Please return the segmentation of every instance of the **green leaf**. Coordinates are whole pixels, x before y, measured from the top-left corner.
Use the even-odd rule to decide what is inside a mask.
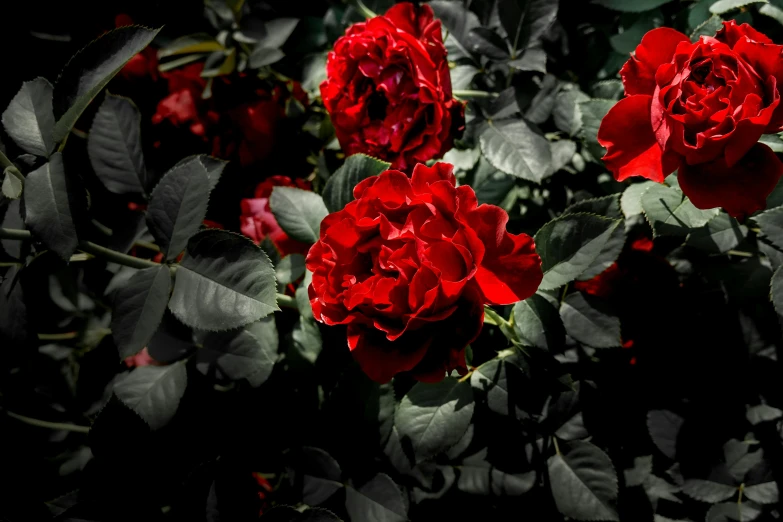
[[[591,91],[593,98],[608,100],[618,100],[624,95],[624,88],[622,82],[618,80],[610,79],[612,80],[603,80],[593,85]]]
[[[594,99],[579,103],[579,107],[582,117],[582,130],[581,135],[590,153],[595,159],[599,159],[605,154],[606,150],[597,142],[597,135],[602,119],[616,102],[615,100]]]
[[[652,227],[655,236],[669,235],[678,236],[686,236],[692,229],[702,227],[720,213],[720,209],[701,210],[695,207],[690,201],[679,189],[658,184],[648,188],[643,194],[641,200],[645,216]]]
[[[711,37],[715,35],[717,31],[723,27],[722,23],[723,21],[721,17],[717,15],[712,15],[711,17],[695,28],[693,32],[689,35],[692,42],[698,41],[701,36],[707,36]]]
[[[744,495],[751,500],[759,504],[776,504],[779,500],[779,490],[776,482],[772,481],[745,487],[743,491]]]
[[[620,209],[619,198],[618,194],[611,194],[611,195],[595,198],[585,199],[573,204],[563,211],[563,215],[582,213],[594,214],[605,217],[616,219],[623,217]]]
[[[165,254],[167,260],[173,260],[184,250],[190,237],[198,231],[205,217],[209,200],[209,180],[207,172],[202,163],[198,161],[189,161],[173,168],[167,172],[153,190],[147,212],[147,223],[150,231]]]
[[[135,104],[127,98],[107,94],[93,121],[88,138],[87,148],[91,164],[97,176],[108,190],[117,194],[143,192],[147,182],[147,176],[142,149],[140,130],[141,116]]]
[[[258,45],[269,48],[278,48],[284,45],[291,35],[297,26],[300,20],[295,18],[278,18],[264,22],[265,34],[259,41]]]
[[[634,467],[624,471],[626,486],[631,487],[641,486],[646,482],[648,477],[652,474],[652,455],[648,456],[636,457],[634,460]]]
[[[523,119],[515,119],[491,121],[479,138],[482,153],[493,166],[502,171],[520,178],[537,183],[554,173],[552,169],[552,157],[548,140],[532,130]]]
[[[617,497],[617,475],[608,456],[596,446],[587,442],[575,441],[562,446],[563,453],[559,452],[551,457],[548,462],[549,476],[552,492],[558,510],[565,516],[578,520],[596,520],[619,521],[619,517],[613,505]]]
[[[47,247],[67,262],[78,246],[78,238],[72,209],[80,207],[76,191],[81,190],[65,172],[61,153],[57,152],[50,157],[49,162],[27,175],[24,189],[25,224]]]
[[[635,0],[631,1],[625,0],[594,0],[594,3],[616,11],[637,13],[652,10],[672,1],[673,0]]]
[[[553,22],[557,14],[558,4],[557,0],[528,0],[524,1],[514,0],[498,0],[498,10],[500,21],[506,31],[512,51],[512,55],[516,55],[517,50],[524,49],[536,44]]]
[[[106,33],[81,50],[68,62],[58,78],[54,87],[53,100],[53,110],[56,121],[54,132],[54,141],[59,142],[65,138],[82,113],[92,100],[124,66],[130,59],[146,47],[154,38],[161,29],[151,29],[139,26],[128,26],[119,28]]]
[[[335,493],[344,487],[342,480],[342,471],[339,465],[326,451],[313,447],[303,447],[302,452],[303,462],[301,466],[301,472],[303,485],[302,500],[309,505],[319,505],[326,501]]]
[[[4,177],[2,185],[2,193],[6,198],[14,200],[21,197],[23,189],[24,178],[16,167],[12,166],[4,168]]]
[[[123,403],[135,412],[154,430],[160,429],[167,424],[176,413],[178,406],[187,386],[187,373],[184,363],[175,363],[168,366],[145,366],[136,368],[128,375],[114,385],[113,392]]]
[[[390,167],[390,163],[382,161],[364,154],[355,154],[348,157],[343,165],[327,180],[322,194],[324,203],[329,212],[336,212],[343,209],[348,203],[354,200],[353,191],[356,185],[361,181],[370,177],[379,175]]]
[[[606,270],[616,261],[623,249],[626,237],[624,224],[621,220],[618,225],[613,231],[601,251],[591,264],[577,279],[581,280],[589,280]],[[584,200],[567,208],[562,214],[588,213],[618,219],[622,217],[618,194]]]
[[[602,252],[621,221],[588,214],[576,213],[561,216],[543,226],[535,235],[536,252],[541,256],[544,278],[539,289],[548,290],[557,288],[575,279],[592,266]]]
[[[508,61],[508,66],[516,70],[533,72],[546,73],[547,55],[543,49],[537,48],[529,48],[524,51],[520,58]],[[452,70],[452,77],[454,74],[454,70]],[[455,90],[459,87],[453,87]],[[467,84],[466,86],[462,88],[467,88]]]
[[[428,459],[445,451],[458,442],[470,424],[474,409],[473,394],[470,384],[466,382],[459,382],[457,378],[449,377],[438,383],[417,383],[403,398],[395,414],[394,424],[404,442],[406,438],[412,446],[417,462]]]
[[[779,153],[783,152],[783,139],[777,134],[763,134],[759,140],[759,142],[766,145],[770,147],[773,152]],[[776,8],[770,5],[766,5],[761,8],[767,7]],[[780,12],[783,14],[783,11]]]
[[[690,6],[688,13],[688,27],[692,29],[696,28],[707,20],[712,16],[709,10],[710,5],[716,1],[714,0],[698,0]]]
[[[206,335],[203,342],[204,347],[215,351],[220,354],[216,361],[216,365],[222,373],[232,381],[246,380],[252,387],[257,387],[263,384],[270,376],[278,357],[278,334],[274,318],[270,316],[250,324],[240,329],[226,332],[211,332]]]
[[[408,520],[406,506],[400,489],[389,476],[384,473],[380,473],[358,488],[346,487],[346,508],[351,520],[366,522],[404,522]]]
[[[620,203],[623,214],[626,219],[643,213],[643,211],[641,199],[643,194],[649,187],[654,185],[655,183],[651,181],[645,181],[640,183],[635,183],[628,186],[622,194]]]
[[[526,372],[526,362],[516,350],[505,350],[496,357],[478,367],[471,375],[470,382],[473,388],[486,394],[489,409],[501,415],[509,415],[517,419],[529,417],[520,407],[521,405],[517,400],[526,396],[530,389],[529,378]]]
[[[595,348],[605,348],[618,347],[622,344],[620,322],[619,318],[610,311],[604,302],[589,295],[585,295],[580,292],[575,292],[568,295],[561,304],[560,313],[566,333],[579,342]]]
[[[748,522],[753,520],[759,516],[760,510],[756,506],[745,503],[728,502],[714,505],[709,510],[706,515],[706,522]]]
[[[275,269],[278,283],[289,284],[294,282],[304,275],[305,271],[305,257],[300,254],[291,254],[281,259]]]
[[[692,498],[696,500],[713,504],[726,500],[736,494],[737,488],[733,486],[718,483],[707,480],[695,479],[690,479],[685,481],[682,487],[682,492]]]
[[[207,53],[221,50],[225,48],[211,36],[205,33],[198,33],[184,36],[178,38],[158,51],[158,57],[162,59],[167,57],[184,54],[201,53]]]
[[[53,134],[55,124],[52,103],[53,87],[45,78],[37,78],[31,81],[24,82],[21,89],[14,97],[2,115],[2,121],[7,133],[19,147],[29,153],[46,157],[54,150],[55,143]]]
[[[318,325],[312,317],[306,317],[302,316],[292,333],[293,347],[300,356],[311,364],[315,363],[323,348],[323,343]]]
[[[320,224],[324,217],[329,213],[321,196],[312,192],[290,187],[275,187],[270,197],[270,207],[280,227],[293,239],[309,244],[313,244],[318,240],[320,231]]]
[[[759,226],[761,231],[760,236],[779,249],[783,249],[783,206],[767,210],[757,215],[753,218]]]
[[[653,410],[648,413],[647,420],[647,424],[650,435],[653,442],[660,451],[666,456],[671,459],[675,459],[677,448],[677,437],[684,421],[680,416],[667,410]]]
[[[205,230],[192,237],[188,243],[187,251],[177,271],[173,294],[168,306],[180,321],[191,327],[209,331],[229,330],[258,320],[279,309],[276,300],[276,285],[273,268],[266,254],[251,241],[243,236],[220,230]]]
[[[179,161],[171,170],[175,168],[182,167],[194,162],[200,163],[206,171],[209,179],[210,191],[214,190],[220,179],[222,172],[228,164],[228,161],[223,160],[203,154],[186,157]]]
[[[550,147],[552,158],[552,168],[555,173],[571,163],[577,150],[577,146],[574,141],[566,139],[559,140],[550,142]]]
[[[166,310],[172,283],[169,266],[163,265],[159,267],[154,267],[138,270],[116,294],[114,308],[112,315],[111,330],[121,358],[125,358],[136,354],[146,346],[152,337],[161,321]]]
[[[690,246],[713,253],[724,253],[734,248],[742,242],[747,235],[749,229],[744,225],[740,225],[738,221],[725,213],[720,213],[701,228],[694,229],[692,233],[688,236],[687,243]]]
[[[590,100],[590,97],[577,88],[558,93],[555,99],[555,104],[553,110],[553,114],[554,122],[558,129],[569,134],[569,136],[574,136],[581,130],[582,124],[582,116],[579,104],[586,101]]]
[[[764,404],[760,404],[749,408],[746,414],[747,419],[753,426],[766,422],[775,421],[783,417],[783,411],[777,408]]]
[[[654,12],[646,13],[640,16],[629,26],[624,27],[623,32],[610,37],[610,43],[613,49],[619,53],[626,54],[633,53],[645,34],[656,27],[656,23],[662,21],[662,17],[660,11]]]
[[[534,294],[527,299],[516,304],[513,309],[514,319],[514,327],[523,345],[540,347],[555,352],[565,343],[565,330],[557,308],[544,297],[539,294]]]
[[[444,27],[449,30],[449,35],[445,43],[449,52],[449,59],[454,60],[460,56],[470,56],[469,50],[471,37],[470,35],[472,30],[481,26],[478,16],[460,3],[446,0],[434,0],[429,3],[437,18],[442,21]]]
[[[269,65],[276,63],[285,57],[285,53],[281,50],[277,48],[259,47],[261,46],[255,48],[249,57],[249,66],[254,69],[260,68]]]
[[[749,5],[761,3],[767,4],[769,0],[719,0],[710,6],[709,11],[714,14],[721,15],[733,10],[737,10]]]
[[[28,308],[25,301],[24,290],[20,278],[20,267],[14,265],[5,273],[3,278],[0,282],[0,341],[9,348],[25,347],[30,337],[33,337],[31,323],[28,319]]]

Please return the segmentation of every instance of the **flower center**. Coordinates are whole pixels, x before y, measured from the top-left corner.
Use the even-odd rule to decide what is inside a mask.
[[[368,116],[373,120],[383,120],[386,116],[386,111],[389,103],[386,97],[382,91],[376,91],[368,98],[367,105]]]

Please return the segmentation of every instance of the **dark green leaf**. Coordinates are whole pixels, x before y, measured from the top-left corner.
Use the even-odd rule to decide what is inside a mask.
[[[293,345],[299,355],[311,364],[314,364],[322,350],[323,345],[320,331],[317,324],[314,319],[302,316],[292,333]]]
[[[226,330],[236,328],[258,320],[279,309],[276,302],[276,286],[274,271],[268,258],[253,242],[243,236],[219,230],[205,230],[195,235],[188,243],[187,253],[177,271],[173,294],[168,306],[178,319],[188,326],[210,331]]]
[[[361,181],[369,177],[376,176],[390,167],[390,163],[379,160],[363,154],[355,154],[348,157],[345,162],[327,181],[322,194],[324,203],[329,212],[336,212],[343,209],[348,203],[354,200],[353,191],[356,185]]]
[[[521,408],[517,400],[525,396],[530,387],[529,378],[526,374],[526,364],[524,360],[516,350],[505,350],[496,357],[478,367],[471,375],[470,384],[475,389],[487,394],[487,404],[490,410],[502,415],[510,415],[515,418],[524,418],[529,416]]]
[[[78,246],[78,238],[72,210],[81,203],[77,200],[77,191],[81,190],[65,172],[61,153],[57,152],[50,157],[50,161],[27,175],[24,189],[25,224],[46,246],[67,262]]]
[[[624,473],[626,485],[628,487],[634,487],[643,485],[652,472],[652,456],[642,456],[634,459],[634,468],[626,469]]]
[[[682,492],[692,498],[703,502],[707,502],[712,504],[726,500],[736,494],[737,488],[735,487],[706,480],[696,479],[688,479],[682,487]]]
[[[779,490],[776,482],[772,481],[745,487],[743,492],[746,497],[755,502],[761,504],[776,504],[779,500]]]
[[[292,18],[278,18],[265,22],[264,27],[266,32],[262,39],[257,44],[267,48],[278,48],[284,45],[295,29],[300,19]]]
[[[730,11],[739,9],[752,4],[762,3],[766,4],[769,0],[719,0],[710,6],[709,11],[714,14],[721,15]]]
[[[755,216],[754,219],[759,226],[761,230],[760,236],[779,249],[783,249],[783,206],[767,210]]]
[[[618,258],[625,244],[625,225],[621,220],[614,230],[599,254],[591,264],[577,279],[581,280],[589,280],[609,268]],[[580,201],[566,209],[563,214],[587,213],[618,219],[622,217],[617,193],[609,196]]]
[[[714,253],[724,253],[734,248],[742,242],[747,235],[748,231],[747,227],[725,213],[720,213],[709,221],[707,224],[700,228],[694,229],[692,233],[688,236],[687,243],[690,246]]]
[[[200,163],[206,171],[209,179],[210,191],[214,189],[218,183],[222,173],[229,161],[227,161],[203,154],[190,156],[179,161],[172,169],[186,166],[193,162]]]
[[[477,54],[482,55],[494,60],[503,60],[508,59],[509,55],[508,46],[498,33],[488,28],[482,27],[476,27],[471,30],[468,37],[468,49]]]
[[[14,200],[21,197],[23,189],[24,178],[16,167],[10,166],[5,168],[4,173],[4,177],[2,185],[2,193],[6,198]]]
[[[576,441],[562,445],[563,454],[559,452],[551,457],[548,462],[550,483],[556,506],[563,515],[578,520],[596,520],[619,521],[619,517],[613,505],[617,495],[617,475],[608,456],[596,446],[587,442]]]
[[[763,134],[759,140],[759,142],[768,146],[774,152],[779,153],[783,152],[783,139],[777,134]]]
[[[774,421],[783,417],[783,411],[765,404],[761,404],[749,408],[746,414],[748,421],[754,426],[761,423]]]
[[[209,200],[209,178],[206,170],[200,161],[189,161],[173,168],[166,173],[152,192],[147,214],[147,224],[157,243],[165,254],[167,260],[173,260],[184,250],[190,237],[198,231],[205,217]]]
[[[144,161],[140,131],[140,114],[134,103],[126,98],[107,94],[93,121],[88,138],[87,148],[93,169],[100,180],[109,191],[120,194],[143,192],[147,184],[147,176]]]
[[[750,522],[759,516],[760,510],[756,506],[749,503],[726,502],[712,506],[706,515],[706,522]]]
[[[329,213],[321,196],[312,192],[290,187],[275,187],[270,197],[270,207],[280,227],[293,239],[309,244],[315,243],[319,237],[321,220]]]
[[[777,21],[778,23],[783,24],[783,9],[777,6],[770,4],[765,4],[760,7],[758,12],[763,15],[770,17]],[[783,152],[783,146],[778,148],[782,149],[775,152]]]
[[[136,368],[128,375],[114,385],[114,394],[127,406],[134,411],[154,430],[161,428],[169,422],[176,412],[187,385],[187,373],[184,363],[175,363],[168,366],[145,366]]]
[[[576,142],[566,139],[549,142],[552,156],[552,168],[555,173],[571,163],[577,150]]]
[[[699,0],[690,7],[688,14],[688,27],[693,30],[712,16],[709,10],[710,5],[716,1],[714,0]]]
[[[12,229],[26,229],[22,215],[21,206],[22,199],[18,199],[12,200],[0,198],[0,227]],[[24,250],[29,249],[29,243],[11,239],[0,239],[0,251],[15,259],[22,259]]]
[[[184,54],[207,53],[221,50],[224,47],[210,35],[203,33],[195,33],[195,34],[183,36],[176,39],[172,42],[159,50],[158,57],[163,58]]]
[[[625,0],[594,0],[594,3],[601,5],[609,9],[624,12],[642,12],[654,9],[672,1],[673,0],[635,0],[631,1]]]
[[[574,88],[569,90],[558,93],[556,97],[553,112],[554,122],[557,128],[571,136],[575,136],[580,130],[582,126],[582,116],[579,104],[589,100],[591,98],[577,88]]]
[[[689,35],[692,42],[698,41],[701,36],[706,36],[713,37],[719,29],[723,27],[722,23],[723,21],[721,17],[717,15],[712,15],[711,17],[695,28],[693,32]]]
[[[643,210],[648,221],[652,227],[656,236],[666,235],[683,236],[687,235],[692,229],[702,227],[720,213],[719,209],[702,210],[695,207],[690,201],[679,189],[658,184],[649,187],[643,194],[641,200]]]
[[[395,414],[395,425],[403,441],[408,440],[413,448],[417,461],[425,460],[445,451],[458,442],[467,429],[473,416],[474,405],[472,389],[468,382],[459,382],[457,378],[449,377],[438,383],[417,383],[403,398]]]
[[[451,40],[463,55],[469,56],[470,33],[472,29],[482,26],[476,14],[465,7],[462,3],[445,0],[434,0],[428,3],[432,8],[437,18],[441,20],[444,26],[449,32],[449,37],[446,42],[447,48]],[[454,53],[450,52],[450,59],[455,59]]]
[[[522,344],[543,348],[554,352],[563,345],[565,338],[565,330],[557,308],[544,297],[539,294],[534,294],[527,299],[516,304],[513,311],[514,317],[514,327]]]
[[[601,158],[605,153],[605,149],[597,142],[597,135],[602,119],[616,102],[615,100],[593,99],[592,100],[579,103],[579,108],[582,118],[582,126],[581,135],[585,142],[590,153],[596,160]]]
[[[250,324],[240,329],[226,332],[209,332],[203,342],[204,347],[220,353],[216,363],[221,372],[232,381],[245,380],[253,387],[257,387],[263,384],[271,374],[278,357],[278,335],[274,317],[270,316]]]
[[[282,59],[285,55],[283,51],[277,48],[260,47],[260,46],[254,49],[249,58],[249,66],[255,69],[276,63]]]
[[[132,57],[149,45],[160,29],[151,29],[139,26],[128,26],[119,28],[106,33],[81,50],[71,58],[59,76],[54,87],[53,100],[53,109],[56,120],[54,136],[56,142],[60,142],[65,138],[84,110],[95,97]]]
[[[576,213],[562,216],[544,225],[535,235],[535,242],[537,250],[542,259],[542,268],[544,272],[544,279],[539,287],[544,290],[555,289],[575,279],[592,266],[603,252],[614,231],[621,221],[588,214]]]
[[[560,313],[566,333],[579,342],[595,348],[605,348],[618,347],[622,344],[619,318],[611,312],[603,301],[580,292],[575,292],[568,295],[561,305]]]
[[[463,90],[470,89],[472,84],[473,79],[479,71],[474,65],[458,65],[450,69],[450,74],[452,85],[452,89],[457,90]]]
[[[346,487],[346,509],[352,520],[365,522],[403,522],[408,520],[406,507],[401,491],[391,478],[382,473],[381,472],[359,488]]]
[[[648,429],[653,442],[660,451],[666,456],[671,459],[675,459],[677,448],[677,437],[684,421],[680,416],[672,412],[665,410],[653,410],[648,413],[647,420]]]
[[[628,54],[632,53],[640,43],[643,36],[649,31],[656,27],[656,21],[660,23],[662,19],[660,11],[657,11],[644,14],[636,19],[634,23],[624,28],[623,32],[610,37],[610,43],[613,49],[619,53]]]
[[[19,267],[12,267],[5,274],[0,285],[0,339],[5,347],[22,348],[31,336],[30,322],[28,320],[27,308],[24,297],[24,292],[19,276]]]
[[[305,257],[300,254],[291,254],[283,258],[282,258],[276,267],[276,275],[278,283],[289,284],[294,282],[304,275],[305,271]]]
[[[342,472],[339,465],[326,451],[313,447],[304,447],[302,451],[304,461],[302,467],[303,485],[302,500],[309,505],[319,505],[326,501],[335,493],[344,487],[342,480]]]
[[[20,90],[11,101],[8,107],[2,114],[2,122],[8,134],[20,148],[32,154],[47,157],[54,149],[55,143],[53,134],[55,123],[52,105],[53,87],[45,78],[36,78],[35,80],[24,82]]]
[[[510,119],[491,122],[480,136],[480,143],[482,152],[489,162],[498,169],[502,171],[520,178],[539,183],[545,178],[553,174],[552,165],[552,157],[548,141],[542,136],[533,131],[523,119]]]
[[[519,58],[508,61],[508,65],[512,68],[521,71],[526,71],[546,73],[547,55],[543,49],[537,48],[528,48]]]
[[[121,358],[125,358],[136,354],[146,346],[152,337],[161,321],[167,306],[172,283],[169,267],[163,264],[162,266],[138,270],[116,294],[111,326],[111,330]]]

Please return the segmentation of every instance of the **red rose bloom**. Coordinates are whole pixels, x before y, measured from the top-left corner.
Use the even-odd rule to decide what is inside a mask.
[[[603,159],[618,181],[637,175],[659,182],[677,168],[680,186],[696,207],[705,209],[722,206],[732,216],[746,215],[765,207],[767,197],[783,173],[783,166],[770,148],[758,142],[761,134],[783,131],[783,107],[780,103],[779,85],[783,79],[782,46],[772,44],[771,40],[747,25],[728,21],[715,37],[702,36],[698,42],[692,44],[687,36],[669,28],[654,29],[645,35],[633,56],[622,68],[621,74],[627,97],[617,103],[604,118],[598,133],[598,141],[609,150]]]
[[[159,124],[166,121],[176,127],[187,126],[194,135],[205,136],[208,115],[202,107],[203,103],[202,96],[203,91],[206,86],[206,81],[200,76],[203,69],[203,63],[194,63],[181,68],[172,70],[162,74],[168,83],[168,89],[170,94],[159,102],[156,111],[152,119],[152,124]]]
[[[543,277],[540,260],[531,237],[524,234],[513,235],[506,232],[507,214],[501,208],[486,204],[479,206],[473,189],[468,186],[457,187],[451,164],[439,163],[430,168],[418,163],[410,179],[401,171],[389,170],[360,182],[354,189],[355,199],[342,210],[325,217],[321,224],[320,239],[309,251],[305,264],[313,274],[309,294],[315,318],[329,325],[346,324],[349,349],[368,376],[379,382],[386,382],[399,372],[410,371],[417,380],[438,382],[453,368],[466,373],[464,350],[478,335],[483,325],[483,304],[510,304],[526,298],[535,292]]]
[[[435,20],[432,9],[427,4],[416,7],[408,2],[391,7],[386,14],[351,26],[337,42],[327,61],[327,79],[320,87],[324,104],[331,117],[340,144],[346,154],[363,153],[391,162],[393,168],[410,169],[417,163],[441,157],[452,147],[454,135],[464,127],[464,106],[452,98],[450,75],[439,20]]]
[[[241,206],[240,229],[243,234],[258,244],[268,237],[282,257],[294,253],[307,254],[309,245],[292,239],[280,228],[270,208],[269,198],[275,186],[295,187],[305,190],[311,190],[309,183],[300,179],[292,181],[289,177],[278,175],[269,178],[257,186],[255,193],[255,198],[241,200]]]

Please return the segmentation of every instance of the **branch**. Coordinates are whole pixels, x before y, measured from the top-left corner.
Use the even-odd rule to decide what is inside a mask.
[[[8,416],[27,424],[48,429],[69,431],[81,433],[89,433],[91,427],[65,423],[56,423],[28,417],[9,411],[5,411]]]

